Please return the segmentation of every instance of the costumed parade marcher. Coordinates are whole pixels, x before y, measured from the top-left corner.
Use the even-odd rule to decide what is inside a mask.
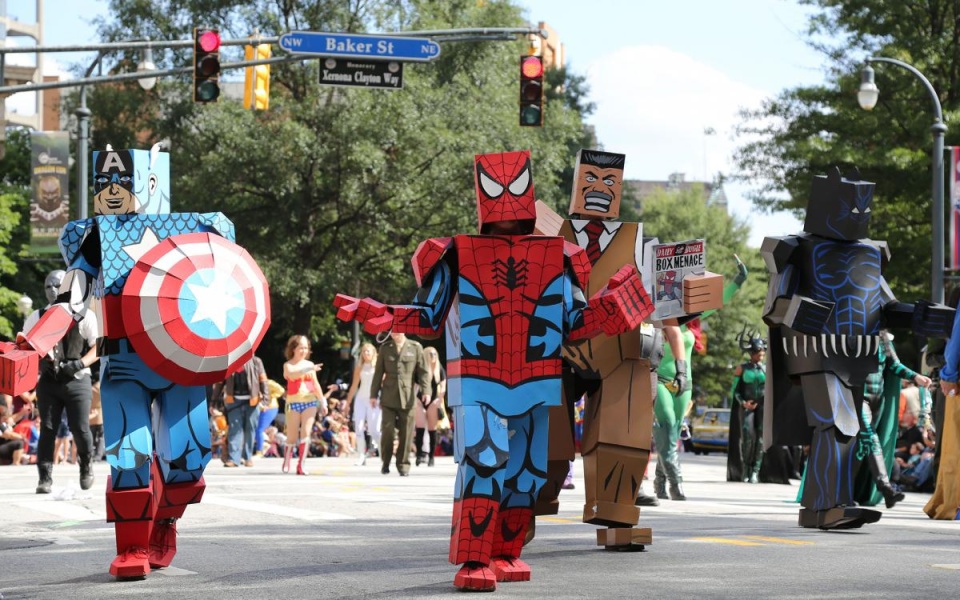
[[[96,344],[98,334],[97,317],[88,311],[75,327],[40,360],[40,369],[36,392],[41,425],[37,449],[37,466],[40,480],[35,491],[39,494],[52,492],[52,477],[57,431],[61,424],[61,414],[65,412],[76,447],[80,473],[80,487],[84,490],[90,489],[94,482],[92,460],[96,449],[90,425],[90,410],[92,401],[91,366],[97,361]],[[48,304],[54,304],[66,273],[62,270],[55,270],[48,275],[44,283],[44,291]],[[24,330],[28,331],[34,327],[44,311],[33,311],[24,322]]]
[[[854,528],[879,520],[881,513],[855,505],[854,478],[862,458],[859,446],[860,416],[866,378],[879,370],[878,354],[880,327],[905,327],[921,335],[947,336],[955,311],[947,306],[921,301],[911,304],[897,302],[881,273],[890,255],[885,242],[866,239],[875,184],[861,180],[856,169],[843,178],[835,167],[825,176],[814,177],[802,235],[765,238],[760,251],[772,276],[763,318],[770,327],[764,430],[765,445],[811,445],[798,523],[804,527],[827,529]]]
[[[559,493],[574,455],[573,406],[586,393],[581,444],[585,487],[584,522],[605,527],[597,531],[597,545],[620,550],[641,549],[652,541],[652,529],[636,527],[641,513],[636,503],[650,456],[654,401],[657,385],[657,372],[665,344],[674,349],[672,385],[685,390],[688,371],[680,328],[674,323],[646,323],[640,328],[614,336],[600,335],[592,339],[571,341],[564,346],[563,405],[550,410],[549,464],[547,481],[540,493],[536,507],[536,515],[557,514]],[[618,221],[621,205],[625,155],[584,149],[578,153],[568,217],[564,219],[542,202],[537,202],[537,232],[549,235],[558,235],[584,249],[593,271],[592,286],[599,286],[625,264],[635,267],[642,273],[649,273],[650,250],[657,240],[643,237],[642,224]],[[704,306],[700,310],[720,307],[720,291]],[[645,288],[651,289],[651,282],[645,281]],[[708,274],[715,279],[723,279],[718,275]]]
[[[880,365],[878,372],[868,375],[861,414],[861,441],[866,457],[867,469],[861,467],[857,480],[856,499],[862,505],[873,506],[883,500],[887,508],[891,508],[898,502],[904,500],[904,494],[891,485],[888,474],[893,470],[899,419],[898,413],[901,383],[903,379],[911,380],[919,386],[927,387],[932,382],[929,378],[913,371],[900,362],[893,345],[892,336],[885,330],[881,330],[878,357]]]
[[[199,502],[205,488],[203,471],[211,456],[205,385],[221,381],[251,358],[269,324],[269,298],[264,276],[247,252],[232,242],[235,228],[222,213],[169,213],[169,156],[156,146],[149,150],[107,150],[93,153],[94,217],[69,223],[61,233],[60,248],[68,267],[58,298],[16,344],[0,347],[2,368],[4,391],[30,388],[37,372],[29,368],[38,355],[45,355],[86,313],[96,298],[104,337],[98,342],[101,359],[101,393],[106,453],[111,472],[106,495],[108,521],[115,524],[117,555],[110,566],[110,573],[119,579],[142,578],[152,569],[169,566],[176,552],[176,523],[188,505]]]
[[[765,380],[765,363],[766,341],[754,332],[742,332],[739,341],[741,349],[749,353],[749,360],[736,368],[731,394],[733,401],[730,422],[740,426],[735,428],[738,435],[730,434],[728,456],[728,481],[732,471],[738,471],[735,481],[758,483],[761,466],[764,457],[763,444],[763,411]]]
[[[941,390],[944,397],[942,426],[937,431],[940,456],[934,493],[923,509],[931,519],[948,520],[960,520],[960,394],[960,341],[960,319],[955,319],[952,328],[952,332],[945,348],[943,357],[944,363],[939,372]]]
[[[480,233],[422,241],[412,260],[419,291],[412,305],[389,305],[337,295],[338,318],[362,321],[367,332],[392,331],[431,337],[447,332],[447,398],[453,417],[457,471],[449,561],[462,566],[454,579],[454,586],[467,590],[494,590],[498,581],[529,581],[532,569],[519,557],[537,494],[543,484],[547,468],[548,407],[560,404],[561,350],[564,340],[606,333],[611,336],[638,326],[653,308],[634,267],[619,270],[606,288],[586,302],[582,290],[587,287],[591,268],[583,250],[557,237],[533,235],[536,212],[529,151],[477,155],[474,166]]]
[[[664,355],[657,373],[658,379],[655,403],[655,420],[653,426],[653,436],[658,456],[655,470],[654,489],[656,499],[687,500],[682,488],[682,474],[678,449],[683,418],[690,409],[692,402],[692,360],[695,349],[698,353],[705,351],[701,336],[701,321],[717,311],[708,309],[699,317],[680,327],[688,372],[685,388],[677,389],[673,385],[676,375],[676,365],[671,344],[664,344]],[[748,274],[745,265],[735,256],[738,272],[732,281],[724,285],[722,300],[725,306],[740,289]],[[643,503],[645,496],[640,496],[637,501]]]

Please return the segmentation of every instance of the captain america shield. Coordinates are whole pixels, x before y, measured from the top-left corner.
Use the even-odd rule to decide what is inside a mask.
[[[264,275],[247,251],[222,237],[208,233],[191,233],[171,236],[147,251],[137,262],[127,278],[122,294],[123,321],[131,345],[148,366],[175,383],[186,385],[205,385],[221,381],[228,375],[240,369],[252,356],[270,324],[269,291]]]

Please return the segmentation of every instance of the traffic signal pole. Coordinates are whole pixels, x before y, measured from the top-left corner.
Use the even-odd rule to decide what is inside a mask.
[[[474,41],[512,41],[522,35],[537,35],[545,39],[549,36],[547,31],[536,28],[468,28],[462,29],[395,32],[380,34],[395,37],[415,37],[424,36],[432,38],[439,43]],[[0,48],[0,81],[4,81],[3,74],[6,54],[81,52],[102,51],[107,54],[111,51],[153,48],[191,48],[195,41],[195,40],[123,42],[83,45]],[[81,79],[21,85],[0,86],[0,95],[11,95],[17,93],[52,89],[76,87],[89,84],[139,80],[145,78],[173,76],[192,73],[193,65],[187,67],[112,75],[92,78],[88,75]],[[300,55],[290,55],[257,60],[222,63],[221,70],[304,61],[314,58]],[[278,44],[280,36],[235,38],[221,41],[221,46],[268,44]]]

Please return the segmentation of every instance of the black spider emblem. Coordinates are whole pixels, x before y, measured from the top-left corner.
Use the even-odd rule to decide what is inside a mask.
[[[493,261],[493,280],[495,284],[504,286],[512,290],[526,283],[527,271],[527,260],[522,260],[518,261],[513,257],[509,257],[505,262],[499,259]]]

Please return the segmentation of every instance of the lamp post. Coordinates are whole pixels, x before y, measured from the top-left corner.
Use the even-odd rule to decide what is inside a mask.
[[[880,57],[867,57],[861,75],[861,86],[858,93],[858,102],[863,109],[870,110],[876,105],[880,91],[874,81],[874,70],[868,63],[877,62],[890,63],[908,70],[920,80],[930,95],[934,113],[934,124],[930,127],[933,135],[932,174],[932,238],[931,297],[932,301],[942,303],[944,299],[944,285],[943,281],[944,261],[944,138],[947,128],[943,121],[942,108],[938,95],[930,82],[921,72],[911,65],[895,59]]]

